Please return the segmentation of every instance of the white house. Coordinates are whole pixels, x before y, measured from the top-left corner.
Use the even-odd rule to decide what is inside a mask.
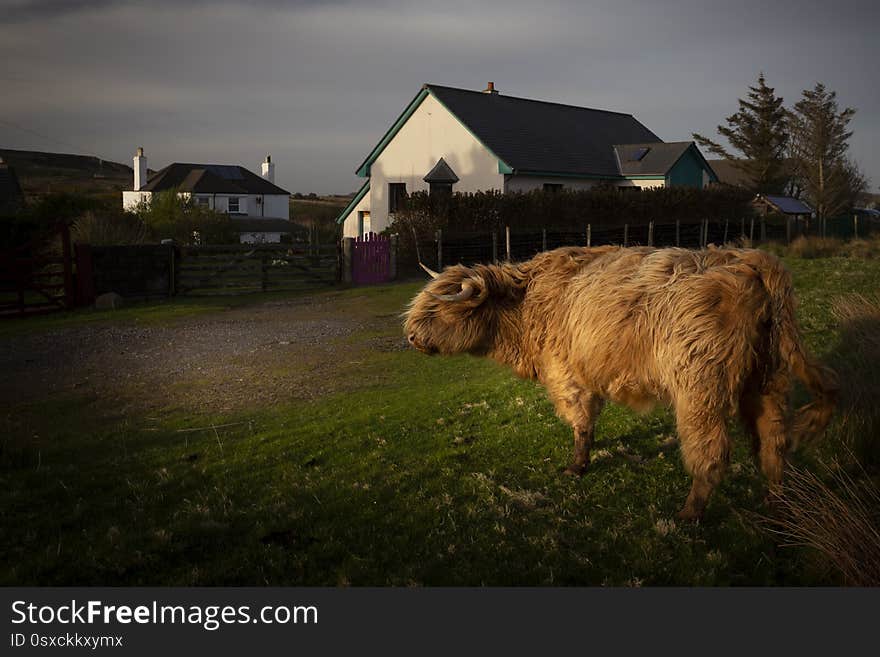
[[[704,187],[718,178],[692,141],[666,143],[629,114],[499,95],[491,81],[483,92],[425,84],[358,168],[356,173],[367,180],[336,221],[343,224],[345,237],[381,231],[390,225],[401,198],[415,191],[471,192],[493,190],[512,192],[559,188],[587,189],[601,182],[631,188],[666,186]]]
[[[147,159],[142,148],[138,148],[133,160],[134,178],[132,191],[123,191],[123,209],[132,209],[142,202],[149,202],[154,193],[175,189],[181,197],[192,198],[196,203],[215,210],[228,213],[239,230],[241,243],[279,243],[282,235],[291,233],[289,202],[289,192],[274,184],[274,164],[268,155],[262,165],[262,177],[239,165],[173,163],[147,177]]]

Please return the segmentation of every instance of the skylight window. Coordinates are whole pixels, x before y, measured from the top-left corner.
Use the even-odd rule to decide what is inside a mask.
[[[648,147],[638,147],[631,155],[629,160],[634,162],[641,161],[649,151],[651,149]]]

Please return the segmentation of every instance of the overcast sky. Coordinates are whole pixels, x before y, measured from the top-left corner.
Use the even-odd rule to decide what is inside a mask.
[[[500,93],[631,113],[665,141],[687,140],[693,131],[712,136],[762,70],[789,107],[819,80],[838,93],[840,105],[857,108],[851,152],[877,192],[880,179],[880,3],[863,1],[726,0],[578,1],[574,0],[399,2],[395,0],[329,1],[220,1],[0,0],[0,147],[89,154],[129,164],[136,146],[143,146],[154,170],[176,161],[244,164],[256,172],[267,151],[276,163],[276,182],[293,192],[348,193],[360,186],[354,170],[425,82],[480,90],[493,80]]]

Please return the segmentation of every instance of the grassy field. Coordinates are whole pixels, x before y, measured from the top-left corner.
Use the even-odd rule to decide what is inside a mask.
[[[737,440],[732,469],[711,500],[704,523],[681,525],[672,521],[690,486],[673,443],[674,425],[666,409],[644,416],[610,405],[600,417],[593,467],[581,480],[560,475],[570,456],[571,430],[557,419],[541,388],[487,361],[468,357],[432,358],[398,348],[363,350],[364,343],[399,339],[399,325],[387,319],[400,311],[421,283],[405,283],[385,287],[327,292],[343,314],[353,309],[377,320],[351,335],[333,339],[336,356],[344,365],[331,375],[347,378],[346,392],[226,414],[183,408],[169,392],[135,412],[111,399],[68,393],[1,409],[4,426],[0,464],[1,584],[206,585],[759,585],[840,583],[834,570],[818,556],[803,549],[783,548],[755,522],[765,490],[742,440]],[[818,355],[833,353],[837,345],[830,303],[842,294],[880,290],[880,261],[829,258],[789,261],[801,301],[800,318],[807,343]],[[172,324],[193,316],[223,318],[223,300],[132,307],[118,313],[84,313],[2,325],[2,335],[57,331],[91,322]],[[297,368],[298,362],[278,362],[278,368]],[[834,449],[833,431],[823,448]],[[260,297],[233,303],[265,303]],[[810,453],[796,459],[809,465]]]

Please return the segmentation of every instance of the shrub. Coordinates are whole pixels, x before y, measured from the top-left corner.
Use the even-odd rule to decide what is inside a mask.
[[[134,212],[146,227],[153,240],[172,239],[182,244],[226,244],[239,242],[239,234],[228,215],[198,205],[188,198],[180,197],[175,189],[153,194],[151,202],[143,202],[136,207]]]
[[[100,214],[90,211],[77,218],[72,227],[71,232],[73,242],[95,245],[116,245],[139,244],[147,242],[148,233],[145,225],[135,213],[120,212],[113,214]]]

